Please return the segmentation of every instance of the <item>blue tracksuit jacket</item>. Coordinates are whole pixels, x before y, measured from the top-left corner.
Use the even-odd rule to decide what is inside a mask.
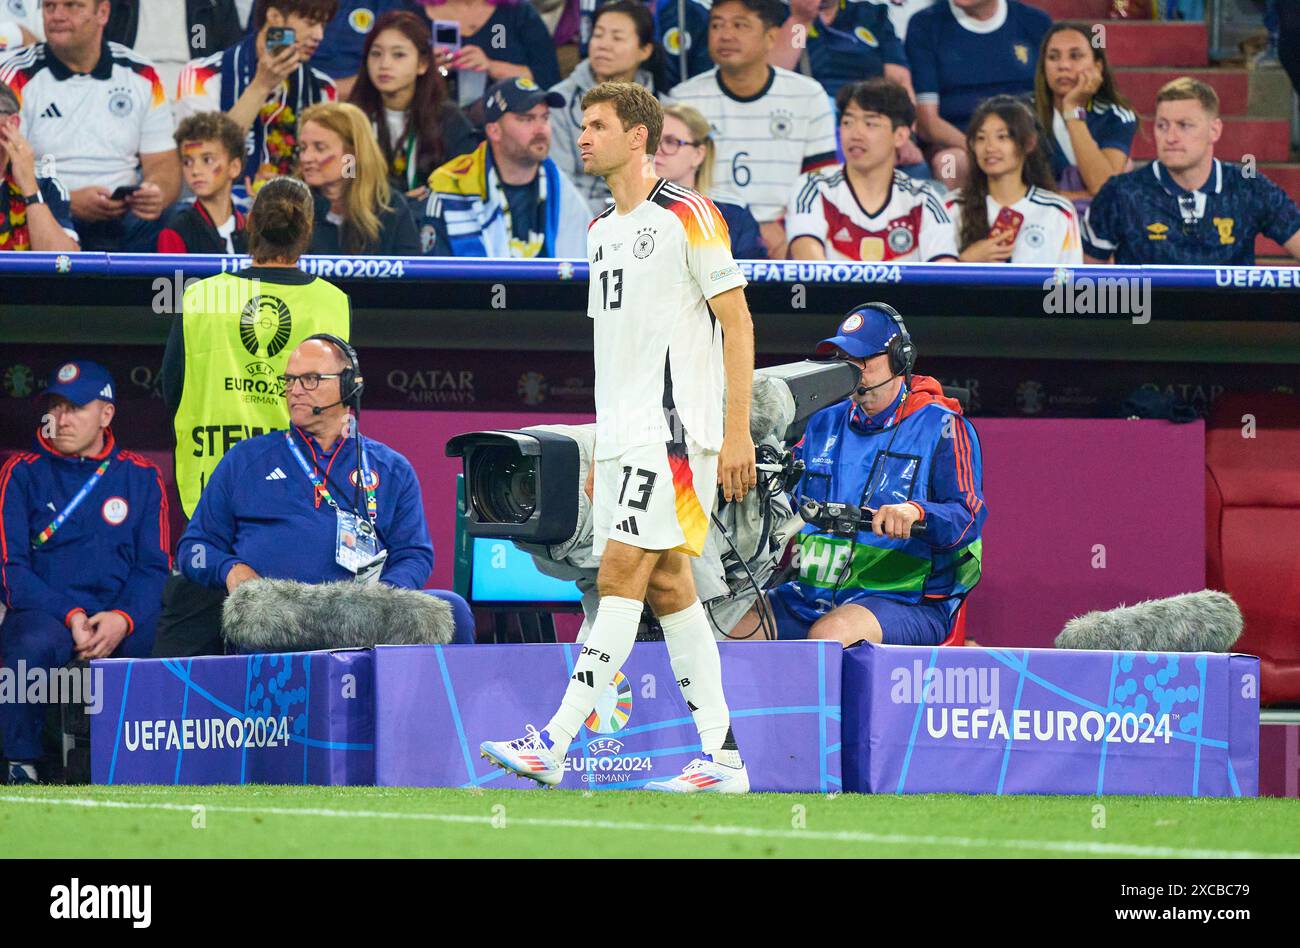
[[[315,501],[315,490],[287,445],[283,431],[275,431],[235,444],[214,470],[177,549],[178,565],[186,577],[196,583],[223,590],[229,570],[239,562],[250,566],[259,576],[313,583],[350,579],[354,575],[335,562],[337,515],[326,501]],[[434,559],[417,478],[407,458],[385,445],[365,438],[365,450],[372,474],[378,473],[376,533],[388,554],[380,579],[388,585],[421,590],[430,576]],[[340,441],[326,454],[312,437],[295,427],[291,433],[309,467],[312,463],[341,509],[354,513],[356,438]]]
[[[38,434],[32,451],[15,454],[0,469],[0,587],[5,605],[11,610],[38,610],[65,622],[69,614],[80,607],[89,615],[102,611],[121,611],[131,629],[152,625],[161,609],[161,593],[170,570],[168,512],[161,473],[156,465],[140,455],[119,448],[109,428],[102,453],[90,458],[63,456]],[[69,503],[106,457],[110,465],[96,486],[47,542],[34,549],[33,541]]]

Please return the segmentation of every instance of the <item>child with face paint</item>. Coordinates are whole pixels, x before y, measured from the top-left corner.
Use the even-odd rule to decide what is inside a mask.
[[[194,204],[176,214],[159,236],[158,253],[238,254],[246,252],[245,217],[233,204],[232,187],[242,173],[245,159],[244,149],[245,135],[226,114],[218,112],[201,112],[184,118],[175,133],[185,185],[195,196]]]

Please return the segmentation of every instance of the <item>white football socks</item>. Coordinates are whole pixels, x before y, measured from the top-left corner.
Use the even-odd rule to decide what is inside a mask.
[[[696,723],[703,751],[720,762],[737,767],[741,766],[740,754],[733,747],[726,751],[722,749],[730,728],[729,713],[723,690],[720,655],[711,625],[698,598],[684,610],[659,618],[675,677]]]
[[[572,741],[621,666],[625,663],[634,644],[643,609],[642,602],[621,597],[605,596],[600,599],[595,621],[581,652],[559,708],[544,730],[553,743],[552,751],[558,761],[563,759]]]

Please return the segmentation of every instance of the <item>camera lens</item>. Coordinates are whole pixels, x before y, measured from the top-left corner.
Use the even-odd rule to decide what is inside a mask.
[[[520,455],[513,446],[491,445],[479,449],[475,453],[470,497],[472,505],[482,520],[495,523],[512,523],[521,524],[527,522],[536,510],[537,500],[536,468],[533,458]]]

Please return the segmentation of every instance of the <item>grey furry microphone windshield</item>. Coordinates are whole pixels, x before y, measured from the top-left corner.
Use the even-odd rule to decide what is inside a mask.
[[[1228,594],[1213,590],[1203,590],[1104,611],[1094,611],[1070,620],[1055,640],[1056,648],[1100,650],[1187,652],[1227,652],[1242,634],[1243,620],[1239,608]]]
[[[417,591],[345,581],[313,585],[294,581],[259,578],[241,583],[224,603],[222,621],[224,637],[243,652],[302,651],[324,649],[370,647],[379,644],[448,644],[454,636],[454,622],[449,605],[443,600]]]

